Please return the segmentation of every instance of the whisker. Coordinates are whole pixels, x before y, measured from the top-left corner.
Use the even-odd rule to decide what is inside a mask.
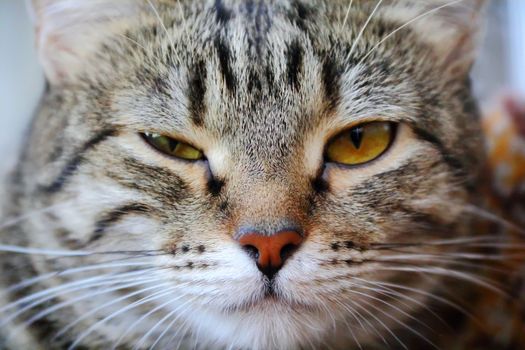
[[[419,242],[400,242],[378,243],[372,243],[367,246],[361,247],[364,249],[371,249],[375,250],[399,248],[406,248],[417,247],[432,246],[473,247],[483,247],[506,248],[512,247],[518,249],[525,249],[525,244],[509,243],[504,237],[498,236],[481,236],[479,237],[475,237],[455,239],[445,240],[439,240]]]
[[[522,235],[525,235],[525,229],[519,227],[515,224],[484,209],[479,207],[472,204],[464,206],[464,210],[470,213],[475,214],[481,217],[500,224],[504,227],[509,229],[514,230]]]
[[[2,318],[0,321],[0,327],[2,327],[14,320],[19,316],[33,308],[43,304],[48,301],[53,299],[57,297],[68,293],[75,292],[85,289],[91,289],[89,288],[99,287],[107,284],[111,285],[116,284],[122,280],[114,280],[113,281],[109,281],[98,283],[93,283],[89,284],[69,290],[62,291],[61,293],[52,294],[44,297],[31,303],[12,313],[7,317]],[[123,281],[127,282],[132,280],[128,279],[124,280]]]
[[[153,350],[155,347],[161,340],[165,335],[167,332],[175,323],[178,320],[182,317],[184,311],[181,312],[181,313],[174,318],[156,339],[149,348],[149,350]],[[170,319],[168,318],[172,316],[179,310],[176,309],[166,316],[166,319]],[[191,306],[191,302],[187,302],[186,305],[185,309],[187,309]],[[168,343],[172,341],[170,339],[170,341]],[[159,321],[160,322],[163,320]]]
[[[129,267],[146,266],[150,265],[153,266],[156,264],[150,263],[144,263],[140,262],[132,263],[122,263],[118,264],[114,263],[108,264],[106,262],[102,263],[98,263],[85,266],[65,269],[52,272],[37,276],[20,282],[5,289],[3,293],[0,293],[0,296],[17,291],[48,279],[70,275],[76,273],[102,269],[124,267]]]
[[[352,279],[360,281],[367,284],[370,284],[379,288],[385,293],[397,296],[398,298],[402,298],[419,306],[427,311],[438,320],[446,326],[448,326],[444,319],[436,313],[429,307],[424,303],[412,297],[408,296],[396,291],[395,290],[380,283],[376,283],[368,280],[355,277],[351,277]],[[408,306],[407,303],[403,305]]]
[[[136,45],[140,48],[145,52],[147,53],[149,51],[146,48],[135,40],[129,37],[124,34],[120,33],[118,33],[116,34],[122,37],[132,43]]]
[[[474,253],[455,252],[451,253],[431,254],[426,254],[410,253],[406,256],[413,257],[411,256],[432,257],[441,257],[461,259],[470,260],[481,260],[500,261],[504,261],[510,259],[521,259],[525,258],[525,256],[521,255],[504,255],[486,254]],[[401,252],[405,253],[404,251]]]
[[[482,269],[495,272],[504,274],[509,272],[506,270],[488,265],[483,261],[467,262],[463,261],[459,261],[452,258],[447,257],[443,257],[428,255],[428,256],[421,254],[414,254],[414,256],[411,256],[408,254],[404,255],[399,255],[383,256],[375,258],[371,261],[381,262],[396,261],[396,262],[403,261],[430,262],[434,262],[457,266],[462,267],[471,268]]]
[[[399,338],[384,322],[375,315],[365,308],[358,303],[351,300],[350,301],[351,303],[362,310],[366,313],[377,322],[395,339],[405,350],[409,350],[407,346]]]
[[[87,313],[78,318],[61,329],[53,338],[54,339],[58,338],[67,332],[76,325],[86,319],[92,315],[96,314],[98,311],[122,301],[143,293],[147,291],[165,287],[170,285],[172,283],[162,283],[160,284],[141,289],[127,294],[118,298],[105,303],[91,310]],[[148,280],[145,282],[141,282],[138,284],[150,283],[153,281],[158,280],[158,278]],[[165,290],[155,293],[164,293],[165,291]]]
[[[144,320],[159,310],[172,302],[176,301],[183,297],[185,295],[181,295],[169,301],[154,308],[150,310],[132,323],[120,336],[114,344],[111,349],[114,350],[117,348],[120,343],[125,337],[128,334],[137,326]],[[168,293],[164,294],[167,295],[177,288],[170,288]],[[181,286],[187,285],[190,283],[186,283]]]
[[[7,317],[3,318],[0,323],[0,327],[4,326],[18,317],[27,311],[57,297],[68,293],[75,292],[85,289],[100,287],[107,284],[112,285],[120,283],[136,281],[136,278],[118,279],[109,281],[97,283],[93,283],[89,284],[69,290],[66,290],[56,294],[47,296],[39,300],[37,300],[11,314]]]
[[[374,331],[377,336],[381,339],[386,346],[390,346],[382,334],[376,329],[369,320],[360,313],[357,309],[353,308],[349,305],[347,305],[338,300],[333,300],[331,301],[335,302],[343,308],[357,321],[359,325],[366,333],[370,334],[370,329]],[[369,329],[366,328],[361,320],[362,320],[371,328]]]
[[[355,290],[352,290],[349,292],[363,296],[381,303],[395,310],[403,315],[408,318],[428,329],[431,329],[428,325],[424,323],[400,308],[393,304],[388,302],[381,299],[365,293],[359,292]],[[379,294],[382,294],[376,288],[366,287],[358,284],[358,288],[361,288],[373,291]]]
[[[474,242],[486,241],[488,238],[468,238],[464,239],[440,240],[431,241],[417,242],[400,242],[378,243],[372,243],[366,248],[378,250],[382,249],[403,248],[417,247],[426,246],[443,246],[452,245],[456,246],[459,244],[464,244]],[[494,239],[494,236],[489,238]]]
[[[353,0],[350,0],[348,7],[347,6],[346,12],[342,25],[340,26],[340,30],[342,31],[346,25],[349,15],[351,7],[352,7]]]
[[[26,328],[35,322],[43,318],[52,313],[61,309],[72,305],[83,300],[92,298],[98,295],[105,294],[124,289],[152,282],[159,278],[151,278],[137,281],[136,277],[135,279],[127,281],[133,281],[132,283],[122,284],[123,281],[118,282],[121,283],[115,287],[103,289],[102,291],[84,293],[84,294],[80,296],[57,304],[51,307],[45,309],[33,316],[31,318],[24,322],[22,328]],[[127,295],[127,298],[140,293],[153,288],[154,287],[148,287]],[[97,311],[101,309],[101,307],[97,307],[81,317],[81,319],[85,318],[89,315],[93,314]],[[122,298],[118,298],[117,300],[124,299]],[[54,339],[60,335],[56,335]],[[103,305],[107,306],[106,304]]]
[[[439,350],[439,347],[422,334],[418,331],[404,322],[396,318],[389,313],[383,310],[369,302],[365,301],[362,301],[366,304],[387,317],[391,319],[398,324],[402,326],[414,334],[419,337],[434,348]],[[366,297],[370,297],[367,294],[363,293],[359,293],[357,294],[361,294]],[[350,292],[356,293],[355,292],[357,291],[350,290]],[[393,307],[392,305],[388,305],[388,306]],[[380,298],[376,300],[380,301]]]
[[[28,219],[37,214],[43,214],[51,212],[54,210],[63,206],[71,205],[72,200],[69,201],[65,201],[42,208],[33,210],[25,213],[18,216],[6,219],[0,226],[0,231],[4,230],[4,229],[12,227]]]
[[[500,243],[496,244],[490,243],[474,243],[467,246],[477,248],[496,248],[512,250],[521,250],[525,249],[525,244],[509,243]]]
[[[355,314],[355,309],[349,306],[345,305],[341,302],[337,300],[337,304],[339,305],[349,313],[358,323],[361,328],[367,333],[369,333],[367,329],[365,328],[364,327],[361,321]],[[354,341],[360,350],[364,350],[361,344],[357,338],[352,328],[354,328],[353,327],[349,325],[345,318],[343,318],[343,320],[345,324],[347,329],[349,330]],[[316,346],[312,346],[313,349]]]
[[[378,267],[377,270],[389,271],[406,272],[421,273],[425,273],[449,277],[454,277],[458,279],[473,283],[476,285],[483,287],[496,293],[503,296],[508,297],[508,294],[503,291],[500,287],[493,285],[495,282],[491,281],[487,281],[479,277],[474,276],[471,274],[451,269],[447,269],[438,267],[422,267],[414,266],[410,267],[398,266],[392,267]]]
[[[169,345],[175,340],[179,333],[182,333],[181,338],[180,336],[179,340],[176,345],[173,349],[181,349],[182,347],[181,345],[184,338],[191,328],[191,324],[188,322],[184,322],[182,327],[180,327],[170,339],[167,343],[167,348],[169,348]]]
[[[173,39],[170,35],[159,13],[154,5],[151,1],[152,0],[146,0],[153,11],[165,33],[175,54],[179,64],[182,65],[182,61],[176,50]]]
[[[148,331],[142,336],[137,343],[133,348],[133,350],[138,350],[146,341],[153,332],[166,320],[173,315],[182,308],[188,306],[191,302],[195,300],[197,298],[193,298],[178,306],[177,307],[162,318]],[[177,300],[170,300],[169,303],[163,304],[163,308],[167,305],[171,304]]]
[[[59,286],[48,288],[42,291],[36,292],[10,303],[0,308],[0,314],[20,305],[42,297],[45,297],[44,301],[52,299],[56,296],[54,293],[61,292],[71,287],[75,288],[78,287],[81,289],[88,285],[88,286],[95,282],[104,281],[108,282],[117,279],[142,274],[146,272],[155,270],[155,268],[151,269],[146,269],[123,273],[111,273],[87,278],[66,283]],[[36,302],[43,302],[41,299]],[[28,307],[27,305],[24,309]]]
[[[41,255],[59,257],[81,257],[101,255],[130,255],[153,256],[159,256],[152,254],[155,253],[163,252],[161,255],[167,254],[161,250],[132,250],[98,251],[67,250],[56,250],[48,249],[32,248],[10,245],[0,245],[0,252],[11,253],[34,255]]]
[[[177,1],[177,5],[181,14],[181,16],[183,20],[184,30],[185,35],[186,33],[186,39],[189,44],[190,40],[190,34],[188,31],[187,20],[184,13],[184,9],[182,7],[180,0],[175,0]]]
[[[175,286],[163,292],[154,296],[145,297],[133,303],[128,305],[98,321],[89,327],[88,329],[81,333],[69,347],[68,350],[74,349],[85,338],[100,326],[106,322],[132,309],[144,304],[152,301],[157,300],[169,294],[181,286]],[[121,335],[122,340],[125,334]]]
[[[160,320],[147,332],[141,337],[135,345],[133,349],[138,349],[144,344],[147,339],[163,322],[174,314],[182,308],[186,306],[196,299],[196,297],[194,297],[185,302],[177,307],[166,315]],[[171,300],[161,305],[156,308],[157,310],[165,307],[172,304],[187,295],[180,295],[179,297]]]
[[[364,31],[373,17],[377,11],[383,0],[379,0],[378,2],[369,16],[358,34],[357,38],[354,41],[352,45],[348,55],[346,56],[346,60],[348,60],[352,55],[357,44],[361,38]]]
[[[455,4],[465,0],[454,0],[423,13],[413,18],[404,24],[395,29],[381,40],[374,46],[368,52],[359,62],[357,65],[358,66],[362,64],[379,46],[391,37],[404,28],[416,21],[434,13],[444,8]]]
[[[74,257],[74,256],[83,257],[88,256],[92,254],[91,252],[81,251],[54,250],[33,248],[29,248],[10,245],[0,245],[0,251],[3,252],[24,254],[33,255],[59,256]]]
[[[330,317],[332,324],[332,329],[336,330],[336,320],[333,314],[326,304],[326,303],[322,298],[318,298],[320,297],[314,295],[313,297],[315,300],[315,301],[324,311]]]
[[[477,320],[474,315],[458,304],[448,299],[442,297],[430,292],[423,290],[389,282],[375,281],[374,284],[386,286],[399,289],[406,291],[415,293],[424,296],[441,303],[445,305],[449,306],[457,310],[473,320]]]

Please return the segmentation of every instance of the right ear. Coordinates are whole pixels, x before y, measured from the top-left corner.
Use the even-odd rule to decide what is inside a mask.
[[[396,19],[400,24],[409,25],[421,40],[429,44],[436,54],[437,59],[443,70],[443,74],[450,74],[454,77],[462,78],[468,73],[476,56],[483,22],[483,16],[486,0],[458,0],[454,1],[448,0],[395,0],[385,6],[385,16],[390,19]]]
[[[46,76],[51,85],[74,83],[75,78],[85,67],[86,57],[97,50],[97,44],[111,33],[118,29],[121,20],[129,17],[137,12],[140,2],[131,0],[27,0],[30,14],[33,20],[38,54]]]

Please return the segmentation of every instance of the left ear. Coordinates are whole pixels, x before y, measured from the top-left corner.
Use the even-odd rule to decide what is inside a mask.
[[[468,74],[476,55],[478,44],[480,40],[485,0],[396,0],[386,6],[385,13],[386,18],[394,19],[402,25],[409,22],[409,26],[422,40],[432,46],[442,67],[443,72],[455,76]]]
[[[119,23],[126,18],[131,22],[132,15],[136,13],[140,2],[132,0],[27,0],[29,5],[29,11],[34,23],[35,31],[36,45],[45,74],[49,82],[53,85],[60,85],[74,82],[77,75],[84,69],[86,62],[86,57],[96,52],[99,43],[113,32],[118,30]]]

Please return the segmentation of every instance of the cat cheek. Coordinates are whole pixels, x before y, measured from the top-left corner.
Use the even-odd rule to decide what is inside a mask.
[[[121,222],[115,225],[110,230],[116,234],[125,234],[127,239],[150,238],[161,228],[158,222],[154,220],[139,216],[134,217],[129,217],[125,219]]]

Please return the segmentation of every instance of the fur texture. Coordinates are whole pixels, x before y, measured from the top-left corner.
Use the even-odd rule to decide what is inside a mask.
[[[471,95],[468,73],[473,60],[479,16],[479,2],[409,1],[186,1],[121,1],[35,0],[34,9],[39,50],[49,84],[31,129],[12,189],[11,214],[26,216],[1,240],[8,245],[46,249],[45,253],[2,257],[6,287],[40,276],[36,283],[10,289],[2,310],[6,346],[14,348],[182,348],[269,349],[378,347],[427,346],[440,340],[429,329],[437,323],[433,306],[448,314],[452,303],[443,302],[445,293],[466,294],[480,288],[475,266],[456,266],[443,256],[467,250],[447,242],[473,235],[472,217],[466,209],[476,200],[475,189],[484,155],[476,105]],[[330,138],[348,127],[375,119],[398,123],[396,139],[386,153],[366,166],[346,167],[324,161],[324,147]],[[253,260],[233,238],[239,231],[252,230],[270,234],[291,227],[308,237],[271,282],[259,272]],[[184,140],[205,151],[206,161],[187,162],[162,155],[144,142],[139,132],[156,132]],[[50,250],[60,251],[59,257],[50,257]],[[442,288],[451,277],[455,284]],[[30,295],[45,290],[39,299]]]

